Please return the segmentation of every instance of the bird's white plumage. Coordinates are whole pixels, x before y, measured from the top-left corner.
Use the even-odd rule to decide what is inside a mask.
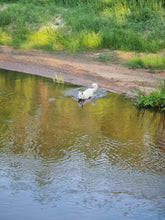
[[[82,92],[79,92],[78,95],[78,99],[81,100],[85,100],[93,97],[94,92],[98,89],[98,85],[95,83],[93,83],[92,86],[92,88],[89,88]]]

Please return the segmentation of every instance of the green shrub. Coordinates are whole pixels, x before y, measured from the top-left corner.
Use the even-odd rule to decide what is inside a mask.
[[[164,82],[160,82],[157,89],[149,94],[150,95],[145,95],[141,93],[140,89],[138,89],[138,97],[136,101],[136,105],[141,108],[149,108],[158,109],[164,111],[165,111],[165,79]]]
[[[121,28],[120,29],[114,28],[116,29],[110,29],[106,28],[102,33],[102,46],[105,47],[113,49],[131,50],[136,51],[147,52],[151,51],[155,53],[160,46],[158,42],[150,41],[149,41],[139,34],[131,30],[125,30]]]
[[[165,57],[163,56],[149,55],[143,58],[138,57],[132,58],[127,62],[127,65],[131,67],[132,68],[141,68],[154,69],[158,69],[165,70]]]

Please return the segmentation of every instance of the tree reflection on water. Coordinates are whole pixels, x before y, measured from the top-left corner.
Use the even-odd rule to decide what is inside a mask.
[[[147,214],[161,217],[164,209],[165,187],[164,189],[165,177],[164,169],[165,167],[165,115],[161,113],[146,110],[140,111],[132,104],[132,101],[119,94],[111,93],[107,92],[106,96],[97,99],[97,103],[88,102],[82,108],[78,107],[77,102],[73,97],[66,95],[68,89],[74,91],[79,87],[68,84],[60,85],[54,84],[52,80],[21,73],[6,71],[0,71],[0,136],[1,168],[0,175],[1,179],[0,190],[4,193],[19,194],[18,198],[26,203],[26,197],[21,197],[21,192],[26,192],[29,199],[35,208],[35,200],[48,208],[50,204],[60,210],[60,206],[73,211],[76,206],[88,213],[90,207],[93,211],[92,217],[97,216],[97,210],[102,210],[102,219],[104,219],[104,214],[112,217],[119,213],[120,216],[135,216]],[[10,201],[4,195],[7,205]],[[1,214],[5,216],[7,208]],[[19,210],[24,218],[24,213]],[[60,212],[62,217],[65,214]]]

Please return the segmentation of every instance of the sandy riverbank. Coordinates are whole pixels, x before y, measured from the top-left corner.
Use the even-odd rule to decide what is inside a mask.
[[[60,72],[63,76],[65,81],[76,84],[87,86],[91,85],[92,82],[97,82],[100,87],[113,91],[133,96],[135,95],[134,88],[144,88],[147,93],[157,86],[157,81],[165,78],[165,72],[155,73],[150,73],[149,71],[140,69],[136,70],[131,69],[118,65],[106,64],[92,60],[91,57],[85,56],[74,56],[54,53],[50,53],[36,50],[26,51],[18,50],[3,46],[0,46],[0,68],[17,71],[29,73],[43,76],[53,78],[55,71],[58,75]]]

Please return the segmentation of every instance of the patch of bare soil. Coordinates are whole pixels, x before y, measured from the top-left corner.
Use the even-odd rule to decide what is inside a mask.
[[[46,77],[53,78],[55,73],[58,74],[62,74],[65,82],[87,86],[91,85],[94,82],[98,83],[99,86],[108,90],[113,91],[131,96],[135,96],[136,94],[134,91],[135,88],[139,88],[143,90],[147,93],[153,90],[153,88],[156,88],[158,80],[163,80],[165,77],[165,72],[155,73],[150,73],[149,71],[141,69],[135,70],[124,67],[119,64],[112,64],[99,62],[94,60],[94,52],[93,56],[90,54],[75,56],[54,53],[50,52],[50,53],[42,51],[36,50],[27,51],[17,50],[9,47],[1,46],[0,49],[0,68],[5,69],[17,71],[24,72],[32,74],[39,75]]]

